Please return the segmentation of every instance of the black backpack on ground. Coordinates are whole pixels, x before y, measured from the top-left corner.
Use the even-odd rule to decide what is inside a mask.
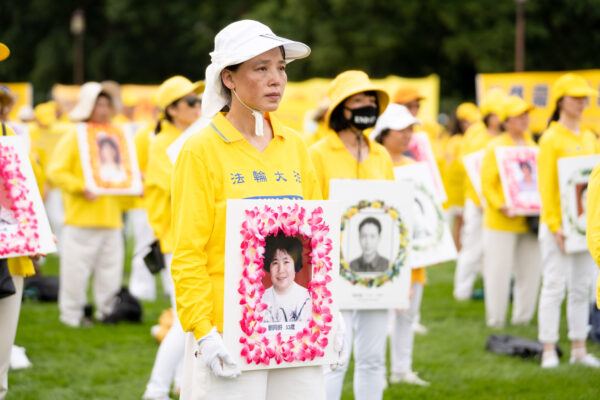
[[[55,276],[37,275],[26,277],[25,282],[24,296],[28,298],[32,298],[44,302],[56,302],[58,298],[59,286],[59,277]]]
[[[516,336],[508,335],[489,335],[486,345],[486,349],[495,353],[505,355],[518,356],[524,358],[541,358],[543,351],[543,346],[540,342]],[[557,352],[559,357],[562,357],[562,352],[557,345]]]
[[[112,313],[102,321],[105,323],[110,324],[115,324],[121,321],[137,322],[141,322],[142,318],[142,307],[139,301],[134,297],[131,294],[126,287],[122,287],[115,297],[115,305]]]

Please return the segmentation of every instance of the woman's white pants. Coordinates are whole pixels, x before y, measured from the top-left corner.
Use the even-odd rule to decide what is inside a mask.
[[[16,334],[19,316],[24,283],[24,277],[17,275],[12,275],[13,282],[16,290],[16,294],[0,299],[0,400],[5,398],[8,390],[8,373],[10,361],[10,355]]]
[[[384,389],[386,368],[385,363],[385,356],[387,333],[388,310],[354,310],[354,311],[341,311],[346,326],[345,349],[342,359],[345,364],[332,371],[326,368],[325,377],[325,383],[327,394],[327,400],[335,400],[340,399],[345,374],[349,363],[351,346],[354,338],[354,396],[356,400],[377,400],[382,398]]]
[[[559,338],[559,327],[562,302],[565,296],[565,287],[567,291],[567,305],[566,309],[568,329],[568,337],[571,341],[586,339],[588,332],[589,309],[590,297],[589,293],[590,281],[594,275],[595,264],[590,254],[586,251],[573,254],[565,254],[559,248],[554,236],[545,224],[540,225],[539,238],[542,262],[542,285],[538,313],[538,337],[541,343],[557,343]]]
[[[540,255],[538,241],[532,233],[519,233],[495,230],[484,228],[483,234],[484,252],[484,267],[483,272],[486,318],[486,324],[491,327],[502,328],[505,324],[510,295],[510,286],[511,278],[514,277],[512,324],[526,324],[530,322],[535,312],[540,280]]]
[[[414,341],[414,335],[413,324],[419,314],[420,307],[422,299],[424,286],[419,282],[412,282],[413,292],[408,310],[399,311],[392,310],[392,328],[390,341],[391,347],[391,373],[404,374],[412,371],[412,365]]]
[[[474,284],[477,274],[482,269],[483,259],[483,242],[482,238],[483,224],[483,216],[481,208],[476,205],[471,201],[467,199],[465,203],[463,219],[463,226],[461,232],[461,249],[459,253],[454,278],[454,288],[453,295],[458,300],[466,300],[471,298]]]

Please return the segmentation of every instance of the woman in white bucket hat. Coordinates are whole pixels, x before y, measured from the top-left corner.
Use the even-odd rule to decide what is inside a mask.
[[[201,114],[209,124],[186,140],[175,164],[172,185],[173,258],[171,269],[175,287],[177,311],[182,327],[187,332],[181,399],[324,399],[322,367],[307,367],[256,371],[240,373],[220,334],[223,330],[225,218],[227,199],[255,198],[300,199],[321,199],[317,177],[302,139],[298,134],[283,126],[271,113],[277,109],[287,81],[285,70],[287,62],[310,55],[310,49],[306,45],[276,36],[267,26],[255,21],[245,20],[230,24],[215,36],[215,50],[211,54],[212,63],[207,67]]]

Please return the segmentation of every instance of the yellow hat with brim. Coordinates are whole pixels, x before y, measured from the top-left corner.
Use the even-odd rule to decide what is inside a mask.
[[[412,87],[402,87],[396,91],[393,98],[393,102],[397,104],[405,104],[414,101],[418,101],[423,100],[426,98],[420,94],[416,88]]]
[[[521,115],[534,109],[534,106],[530,104],[518,96],[512,95],[505,101],[504,108],[504,120],[510,117],[515,117]]]
[[[579,97],[597,96],[598,92],[590,87],[587,81],[580,75],[572,73],[567,73],[555,81],[552,87],[552,106],[556,105],[557,101],[564,96]]]
[[[504,119],[503,115],[504,111],[504,104],[507,98],[506,93],[502,89],[498,88],[492,88],[487,92],[485,97],[480,107],[480,112],[483,117],[485,117],[490,114],[495,114],[502,120]]]
[[[468,121],[472,123],[478,122],[481,118],[479,110],[475,104],[470,102],[466,102],[459,105],[456,110],[456,117],[460,120],[464,120]]]
[[[376,92],[379,108],[379,115],[383,114],[389,103],[389,94],[384,90],[371,83],[367,74],[362,71],[350,70],[352,71],[346,71],[340,74],[330,83],[328,91],[328,97],[330,102],[330,106],[325,116],[325,123],[328,127],[332,112],[342,103],[348,98],[352,96],[360,93],[372,91]]]
[[[0,42],[0,61],[2,61],[8,58],[10,54],[10,51],[8,47],[4,44]]]
[[[163,111],[175,101],[185,96],[189,93],[193,92],[199,95],[203,93],[205,86],[203,82],[199,81],[193,83],[188,79],[182,76],[173,76],[162,83],[157,90],[155,95],[156,105]]]

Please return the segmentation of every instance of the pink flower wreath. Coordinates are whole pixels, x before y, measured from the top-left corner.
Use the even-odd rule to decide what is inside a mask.
[[[313,360],[324,355],[328,341],[327,336],[331,329],[332,315],[329,306],[332,302],[331,293],[327,286],[332,280],[330,273],[332,266],[330,255],[332,248],[332,241],[328,237],[329,227],[323,217],[322,207],[315,208],[309,216],[304,208],[296,204],[292,206],[279,206],[275,208],[267,206],[259,207],[244,211],[246,217],[241,229],[242,241],[243,270],[238,291],[242,297],[240,304],[243,308],[240,324],[243,334],[239,340],[242,345],[241,355],[249,363],[263,364],[268,365],[273,358],[278,365],[283,361],[289,362]],[[312,318],[304,329],[284,340],[279,333],[271,339],[265,336],[266,329],[261,323],[263,319],[262,313],[268,306],[261,301],[265,290],[261,280],[265,275],[263,264],[265,249],[265,237],[280,233],[289,236],[298,236],[305,245],[305,253],[308,254],[312,271],[312,279],[309,283],[308,289],[312,302]]]
[[[12,234],[0,233],[0,257],[11,253],[30,254],[38,252],[39,248],[39,243],[38,222],[33,207],[33,201],[28,198],[29,191],[25,185],[26,179],[19,167],[21,162],[16,151],[10,146],[0,144],[0,175],[6,192],[12,203],[11,209],[15,218],[18,222],[18,229]]]

